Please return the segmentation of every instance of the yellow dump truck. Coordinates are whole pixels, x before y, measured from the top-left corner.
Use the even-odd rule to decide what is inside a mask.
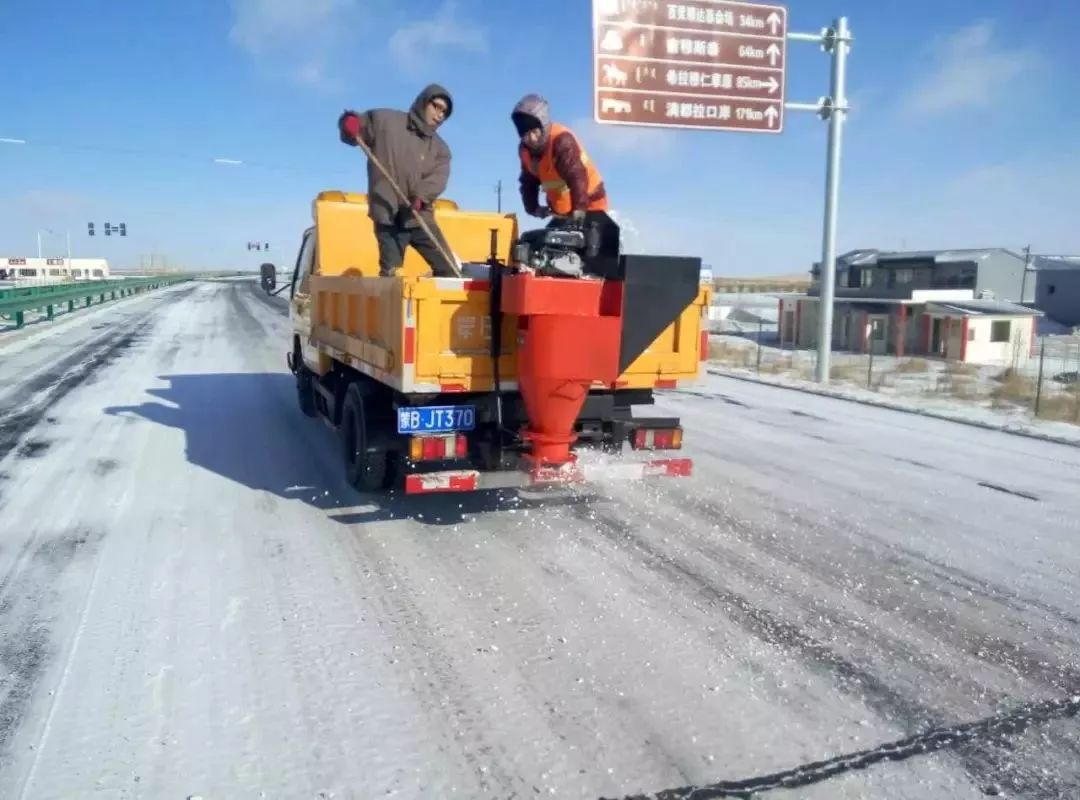
[[[580,265],[583,238],[573,239],[574,233],[537,231],[520,234],[515,215],[465,211],[449,200],[439,200],[434,214],[462,271],[462,278],[432,277],[426,264],[411,247],[398,277],[379,277],[377,247],[364,195],[325,190],[312,202],[313,225],[304,232],[290,286],[291,343],[286,359],[296,379],[299,405],[304,414],[321,417],[340,432],[348,482],[362,491],[401,489],[409,493],[463,491],[592,479],[585,469],[522,470],[522,458],[529,450],[520,433],[530,423],[519,380],[519,353],[528,321],[499,307],[504,275],[524,271],[534,276],[536,264],[569,259]],[[633,407],[652,404],[654,393],[696,380],[707,352],[707,311],[711,290],[700,282],[700,259],[612,254],[609,250],[605,268],[613,270],[609,279],[586,271],[575,280],[597,281],[625,319],[621,332],[620,369],[614,380],[592,382],[573,429],[574,451],[589,447],[605,455],[607,472],[628,477],[690,474],[688,459],[656,457],[656,450],[680,450],[683,433],[678,419],[633,416]],[[650,452],[645,461],[611,459],[627,449]]]

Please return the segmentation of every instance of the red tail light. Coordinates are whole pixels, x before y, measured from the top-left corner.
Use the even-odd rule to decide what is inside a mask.
[[[681,449],[683,432],[681,428],[669,429],[643,429],[635,430],[632,446],[636,450],[664,450]]]
[[[700,361],[707,361],[709,358],[709,333],[707,330],[700,333]]]
[[[434,460],[444,457],[445,453],[445,441],[440,437],[424,437],[422,444],[422,458],[425,460]]]
[[[410,443],[410,457],[413,462],[461,459],[467,457],[468,451],[466,434],[449,434],[437,436],[419,436],[413,437]]]

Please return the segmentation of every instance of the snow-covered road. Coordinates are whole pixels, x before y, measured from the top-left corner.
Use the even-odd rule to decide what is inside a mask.
[[[836,762],[832,778],[759,795],[768,798],[1074,798],[1080,795],[1080,726],[1069,698],[1080,695],[1080,450],[723,378],[666,398],[660,406],[682,416],[697,475],[685,481],[608,488],[563,498],[443,497],[370,502],[344,485],[334,433],[300,414],[284,359],[288,336],[284,302],[261,295],[255,282],[181,285],[0,345],[0,798],[29,798],[618,797],[723,781],[750,781],[813,762],[858,753],[942,726],[983,722],[957,737],[961,745],[892,761],[874,755]],[[1050,700],[1021,721],[1005,714]]]

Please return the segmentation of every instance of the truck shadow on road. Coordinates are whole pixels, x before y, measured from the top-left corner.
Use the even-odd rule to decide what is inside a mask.
[[[409,519],[426,525],[449,526],[466,523],[471,515],[549,507],[571,503],[568,497],[523,498],[513,492],[491,492],[415,497],[396,492],[376,495],[361,494],[346,483],[337,435],[322,423],[304,416],[298,408],[293,377],[289,373],[171,374],[157,377],[168,385],[145,390],[155,399],[138,405],[105,408],[105,414],[145,420],[184,432],[186,460],[191,464],[253,490],[265,492],[287,501],[300,501],[326,512],[329,519],[348,526]]]

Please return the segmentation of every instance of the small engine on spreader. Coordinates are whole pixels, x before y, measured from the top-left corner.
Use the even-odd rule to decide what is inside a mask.
[[[555,277],[582,277],[585,267],[584,257],[587,249],[586,232],[575,228],[542,228],[523,232],[515,245],[513,255],[516,262],[533,270],[539,275]]]

